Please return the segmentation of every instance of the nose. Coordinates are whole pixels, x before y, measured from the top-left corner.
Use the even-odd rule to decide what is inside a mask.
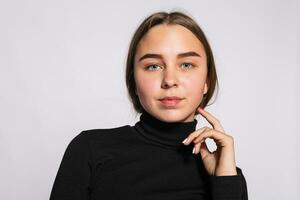
[[[178,85],[177,81],[176,70],[169,68],[167,68],[164,70],[162,84],[162,88],[166,88],[175,87],[173,86],[177,87]]]

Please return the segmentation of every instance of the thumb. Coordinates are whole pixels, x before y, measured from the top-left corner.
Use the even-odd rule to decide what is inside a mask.
[[[208,148],[205,142],[206,141],[203,141],[200,146],[200,153],[203,160],[206,156],[207,156],[211,154],[211,153]]]

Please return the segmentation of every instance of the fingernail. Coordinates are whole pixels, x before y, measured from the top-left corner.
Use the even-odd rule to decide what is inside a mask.
[[[187,138],[183,140],[182,143],[185,143],[187,140]]]
[[[194,146],[192,153],[194,154],[195,152],[195,148]]]

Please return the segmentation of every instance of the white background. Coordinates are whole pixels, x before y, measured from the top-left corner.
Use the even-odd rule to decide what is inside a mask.
[[[249,199],[262,200],[300,199],[299,188],[300,184],[299,161],[299,117],[300,33],[300,2],[291,0],[279,1],[262,0],[242,1],[148,1],[134,0],[101,2],[97,0],[80,1],[62,0],[43,1],[39,0],[0,0],[0,7],[0,200],[35,200],[48,199],[62,157],[68,142],[83,130],[87,129],[116,127],[128,124],[133,125],[139,118],[135,115],[127,96],[125,81],[125,62],[129,43],[133,33],[141,21],[150,14],[157,11],[171,11],[175,9],[187,12],[193,16],[203,29],[212,47],[215,57],[220,86],[219,94],[215,102],[206,109],[219,119],[225,130],[234,137],[237,165],[241,167],[247,180]],[[198,129],[206,123],[199,115]]]

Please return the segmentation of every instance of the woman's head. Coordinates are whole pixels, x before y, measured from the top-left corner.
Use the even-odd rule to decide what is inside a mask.
[[[136,112],[140,113],[146,111],[162,121],[172,122],[179,121],[192,121],[199,106],[203,108],[206,106],[213,95],[217,84],[217,76],[212,52],[209,44],[203,32],[194,20],[190,17],[180,12],[174,12],[170,13],[162,12],[157,12],[146,18],[137,29],[130,44],[127,60],[126,75],[126,83],[130,99]],[[183,99],[176,104],[166,101],[164,104],[161,99],[168,96],[176,96]]]

